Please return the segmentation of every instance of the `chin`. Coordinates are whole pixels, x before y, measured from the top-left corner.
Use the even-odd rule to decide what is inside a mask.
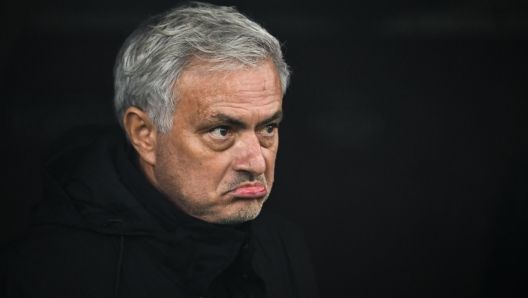
[[[252,220],[256,218],[260,213],[262,208],[263,200],[259,200],[247,205],[239,208],[235,211],[225,215],[215,218],[212,222],[219,224],[237,224]]]

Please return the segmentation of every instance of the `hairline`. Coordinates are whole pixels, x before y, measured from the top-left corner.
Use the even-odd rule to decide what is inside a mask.
[[[290,69],[283,59],[280,42],[258,24],[239,12],[233,7],[224,7],[195,2],[188,4],[151,18],[138,27],[129,37],[121,49],[115,68],[115,89],[114,104],[119,117],[119,122],[123,126],[123,115],[128,108],[135,106],[144,110],[154,125],[156,130],[160,132],[169,132],[172,128],[172,117],[177,109],[177,105],[180,99],[176,85],[183,74],[194,69],[202,69],[208,72],[228,72],[259,66],[269,61],[273,62],[280,83],[282,96],[284,95],[289,84],[290,76]],[[207,47],[203,48],[189,44],[190,48],[185,49],[182,42],[183,48],[173,48],[184,54],[175,60],[163,53],[163,48],[157,47],[147,47],[147,50],[161,50],[152,57],[157,58],[151,66],[161,66],[159,74],[151,76],[148,71],[154,73],[159,71],[148,66],[149,56],[140,56],[149,53],[142,49],[143,45],[152,40],[165,43],[176,35],[178,27],[164,27],[174,20],[179,10],[181,12],[201,13],[209,11],[216,15],[224,14],[230,17],[229,25],[237,24],[254,33],[249,35],[254,38],[252,46],[261,49],[257,55],[245,55],[251,53],[243,51],[238,55],[225,55],[220,52],[208,51]],[[166,35],[160,38],[159,34]],[[196,42],[204,42],[203,39]]]

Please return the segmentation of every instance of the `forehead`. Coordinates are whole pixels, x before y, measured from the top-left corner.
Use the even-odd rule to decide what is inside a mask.
[[[237,70],[219,71],[211,71],[204,67],[191,68],[183,72],[174,86],[174,90],[178,99],[178,109],[192,105],[195,112],[203,112],[218,108],[251,109],[280,109],[282,102],[282,93],[280,79],[275,66],[270,60],[256,67],[245,67]]]

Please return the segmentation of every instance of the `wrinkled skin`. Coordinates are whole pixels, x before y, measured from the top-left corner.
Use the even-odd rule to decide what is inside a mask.
[[[274,179],[274,168],[278,145],[278,125],[282,117],[282,92],[279,77],[274,64],[269,61],[257,67],[250,67],[228,72],[209,72],[194,68],[183,72],[174,87],[179,99],[173,119],[172,132],[165,134],[157,133],[156,142],[155,163],[150,171],[146,171],[152,184],[185,212],[208,222],[224,224],[234,224],[253,219],[258,215],[271,190]]]

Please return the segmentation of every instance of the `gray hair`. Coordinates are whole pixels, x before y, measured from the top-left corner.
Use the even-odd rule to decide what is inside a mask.
[[[160,133],[169,133],[172,127],[172,117],[176,107],[178,95],[173,91],[173,86],[180,75],[192,62],[197,60],[205,62],[209,71],[226,71],[258,66],[269,60],[273,61],[279,74],[283,95],[288,87],[290,74],[289,69],[282,56],[281,46],[277,39],[256,23],[247,18],[232,7],[223,7],[197,2],[192,2],[152,18],[135,30],[127,39],[119,52],[114,70],[115,82],[115,93],[114,102],[117,116],[121,126],[125,111],[132,105],[145,111]]]

